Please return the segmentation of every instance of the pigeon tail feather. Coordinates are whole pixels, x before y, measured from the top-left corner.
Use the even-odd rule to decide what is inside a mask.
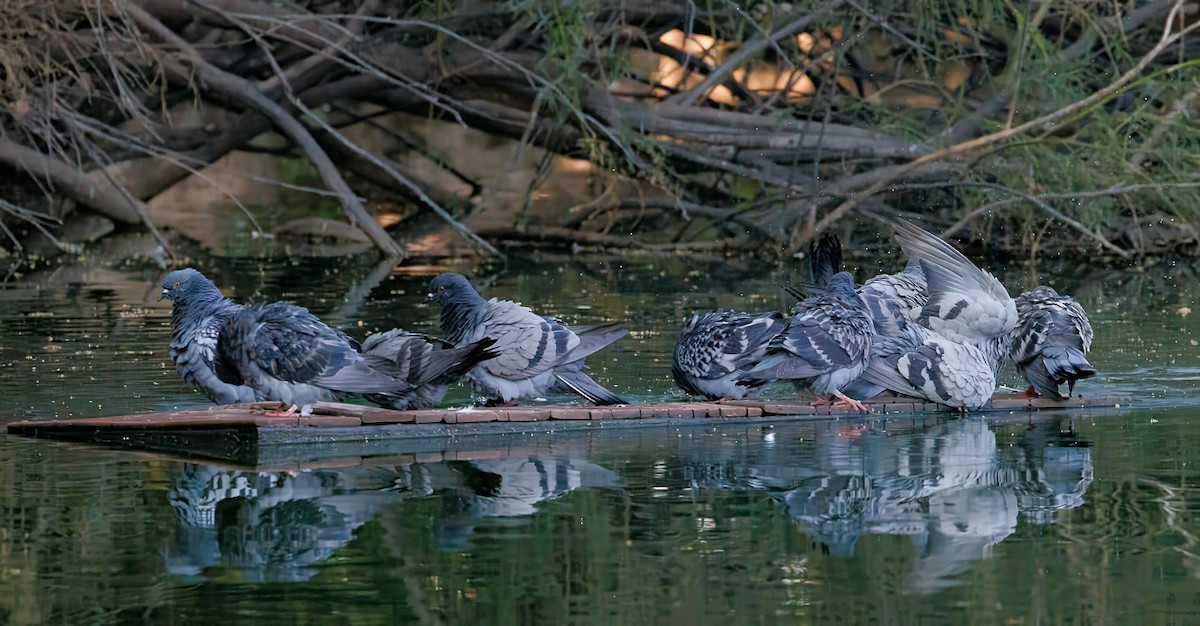
[[[842,250],[840,241],[836,234],[829,232],[810,245],[810,270],[813,284],[820,287],[828,286],[834,276],[840,269],[842,262]]]
[[[556,379],[572,391],[596,405],[600,406],[622,404],[629,404],[626,400],[614,394],[592,379],[585,373],[578,371],[556,374]]]

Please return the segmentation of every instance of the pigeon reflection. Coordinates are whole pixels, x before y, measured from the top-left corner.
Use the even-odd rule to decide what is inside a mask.
[[[965,419],[946,421],[928,430],[912,433],[856,432],[837,425],[818,434],[812,468],[787,468],[785,477],[770,476],[771,470],[759,471],[755,479],[772,491],[786,513],[811,537],[835,556],[853,557],[856,544],[866,534],[909,536],[917,553],[905,578],[912,592],[925,593],[956,584],[955,577],[968,570],[974,561],[990,557],[995,546],[1015,532],[1020,517],[1033,524],[1052,524],[1059,512],[1081,506],[1093,472],[1090,448],[1071,433],[1060,433],[1058,421],[1042,422],[1016,434],[1014,445],[997,446],[996,432],[983,420]]]
[[[552,456],[526,455],[468,461],[417,462],[387,467],[352,467],[335,470],[273,471],[245,471],[198,464],[185,464],[169,490],[169,500],[176,513],[176,539],[164,555],[169,573],[182,576],[204,576],[212,568],[237,568],[243,581],[302,581],[315,574],[314,566],[351,541],[357,528],[377,517],[386,508],[406,498],[437,496],[444,504],[433,532],[442,546],[456,550],[468,544],[477,524],[485,518],[525,519],[536,511],[538,504],[580,488],[617,486],[615,473],[602,467],[575,459]]]

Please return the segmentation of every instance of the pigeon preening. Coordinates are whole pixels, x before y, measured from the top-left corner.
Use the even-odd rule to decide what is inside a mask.
[[[459,379],[478,364],[499,354],[490,348],[496,342],[488,337],[462,347],[456,347],[448,342],[428,335],[408,332],[400,329],[372,335],[363,342],[361,352],[368,363],[377,370],[409,383],[410,390],[389,395],[367,394],[366,399],[382,406],[400,410],[420,409],[439,403],[445,397],[449,384]]]
[[[168,347],[168,353],[184,381],[198,389],[215,403],[224,404],[255,401],[258,397],[254,389],[244,384],[222,380],[216,369],[218,354],[218,339],[223,326],[241,311],[242,307],[224,297],[214,283],[197,270],[188,268],[169,272],[164,279],[161,299],[172,300],[171,340]]]
[[[883,274],[866,281],[857,291],[867,309],[875,332],[869,361],[861,376],[843,387],[843,393],[858,400],[872,399],[885,391],[932,401],[955,408],[966,409],[982,407],[990,398],[997,384],[991,362],[974,344],[948,339],[917,323],[928,301],[927,287],[920,259],[911,258],[903,271],[893,275]],[[813,267],[814,277],[830,270]]]
[[[689,394],[706,396],[712,399],[742,399],[762,386],[768,380],[748,377],[747,372],[764,357],[768,343],[786,326],[786,318],[778,312],[756,313],[744,313],[720,310],[694,316],[686,323],[674,349],[671,371],[676,383]]]
[[[879,333],[881,323],[886,324],[903,321],[916,322],[928,299],[928,290],[924,273],[919,262],[911,259],[902,271],[896,274],[880,274],[866,281],[859,290],[870,311]],[[868,300],[868,294],[873,296]]]
[[[375,336],[361,355],[358,343],[340,331],[328,327],[304,308],[281,302],[244,307],[224,298],[213,282],[193,268],[170,272],[163,282],[163,298],[172,300],[172,339],[168,351],[181,376],[216,403],[279,401],[294,405],[341,399],[344,393],[365,393],[386,406],[418,405],[423,399],[438,396],[436,388],[449,380],[468,360],[473,365],[495,354],[487,350],[489,340],[473,343],[447,355],[432,357],[402,345],[409,341],[400,331]],[[402,362],[409,354],[420,361]]]
[[[784,329],[769,341],[764,358],[748,372],[748,378],[765,381],[790,380],[819,394],[836,396],[838,403],[866,412],[866,406],[841,392],[842,387],[859,377],[865,369],[870,354],[874,331],[864,303],[855,291],[852,276],[847,272],[838,272],[832,276],[827,286],[795,305],[796,313],[787,323]]]
[[[1013,331],[1010,355],[1018,370],[1030,384],[1028,395],[1036,394],[1057,399],[1068,399],[1072,393],[1076,381],[1093,376],[1097,371],[1085,358],[1094,337],[1087,315],[1081,305],[1071,297],[1059,294],[1049,286],[1040,286],[1022,294],[1016,300],[1019,322]],[[1065,383],[1068,387],[1068,394],[1064,396],[1059,388]]]
[[[554,318],[539,316],[520,303],[493,298],[485,301],[463,275],[445,272],[432,281],[429,296],[440,308],[440,322],[444,338],[460,347],[490,336],[496,340],[493,349],[500,355],[474,367],[466,375],[476,389],[492,403],[508,404],[524,398],[540,398],[553,391],[571,391],[597,405],[622,404],[627,402],[606,389],[582,371],[584,359],[626,335],[627,331],[612,323],[581,327],[569,327]]]

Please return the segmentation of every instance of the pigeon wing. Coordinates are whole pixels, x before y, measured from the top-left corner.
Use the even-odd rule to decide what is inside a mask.
[[[925,276],[928,290],[928,301],[920,313],[919,322],[937,332],[954,340],[975,340],[995,337],[1008,334],[1017,323],[1017,314],[1015,304],[1001,283],[993,276],[977,267],[960,252],[934,235],[902,220],[895,223],[897,240],[910,260],[918,262]]]
[[[481,364],[488,374],[509,380],[523,380],[549,371],[563,362],[564,358],[579,345],[580,340],[571,330],[553,318],[541,318],[526,308],[513,302],[492,300],[488,303],[490,310],[482,334],[495,340],[493,348],[499,355]]]
[[[395,391],[406,388],[408,384],[372,369],[344,334],[327,326],[304,308],[286,303],[249,306],[240,316],[239,323],[229,326],[239,330],[231,339],[242,344],[242,357],[251,360],[265,375],[291,383],[304,383],[344,392],[359,393]]]

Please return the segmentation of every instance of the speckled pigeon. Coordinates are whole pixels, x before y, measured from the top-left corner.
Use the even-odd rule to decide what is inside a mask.
[[[409,382],[391,376],[373,367],[358,351],[357,343],[342,332],[327,326],[303,307],[283,302],[248,305],[224,325],[219,336],[217,371],[222,379],[244,383],[254,388],[260,400],[277,400],[294,405],[304,405],[319,401],[339,401],[344,393],[403,395],[413,390]]]
[[[242,307],[224,297],[214,283],[197,270],[190,268],[169,272],[164,279],[161,299],[172,300],[171,340],[168,347],[168,353],[184,381],[198,389],[214,402],[221,404],[252,402],[257,399],[254,389],[244,384],[222,380],[216,369],[218,354],[218,337],[225,323],[240,312]]]
[[[870,354],[874,331],[864,303],[854,290],[853,277],[847,272],[839,272],[833,276],[826,288],[798,303],[796,315],[789,320],[785,328],[768,343],[765,357],[749,373],[749,377],[766,381],[791,380],[819,394],[834,395],[842,403],[862,411],[868,410],[863,404],[842,393],[841,388],[861,375],[865,368]]]
[[[1093,331],[1087,316],[1081,305],[1071,297],[1059,294],[1049,286],[1040,286],[1020,295],[1016,300],[1019,322],[1013,331],[1010,355],[1018,370],[1030,384],[1028,395],[1038,394],[1057,399],[1068,399],[1073,392],[1075,381],[1093,376],[1097,371],[1085,358],[1093,339]],[[1061,394],[1060,385],[1068,384],[1068,395]]]
[[[748,377],[746,373],[764,357],[768,342],[786,326],[786,319],[781,313],[743,313],[718,309],[714,312],[694,315],[685,325],[674,349],[671,372],[679,387],[690,394],[706,396],[713,399],[741,399],[765,384],[767,380]]]
[[[612,323],[581,327],[569,327],[554,318],[539,316],[523,305],[510,301],[482,298],[463,275],[445,272],[432,281],[429,296],[440,307],[440,324],[446,339],[460,347],[489,336],[495,339],[494,349],[500,356],[477,365],[465,375],[476,389],[492,403],[512,403],[519,399],[541,397],[552,391],[571,391],[597,405],[622,404],[626,402],[599,384],[582,371],[585,358],[626,335],[627,331]]]
[[[366,394],[366,399],[379,405],[400,410],[425,408],[439,402],[444,398],[449,384],[460,378],[479,363],[499,355],[489,347],[494,344],[494,339],[486,338],[459,348],[441,339],[421,334],[395,329],[372,335],[365,340],[360,351],[368,364],[378,371],[408,382],[411,386],[409,391],[390,395]]]
[[[936,236],[910,223],[898,220],[895,224],[896,238],[911,262],[918,262],[926,279],[928,299],[918,316],[917,323],[952,341],[970,344],[984,352],[996,376],[1008,358],[1010,334],[1018,319],[1015,303],[1004,287],[995,277],[976,266],[961,253]]]
[[[916,323],[928,299],[924,274],[919,261],[911,259],[903,271],[894,275],[883,274],[866,281],[857,291],[869,312],[875,332],[870,359],[862,376],[844,386],[841,392],[858,400],[873,399],[885,390],[961,409],[979,408],[989,400],[996,384],[991,361],[974,345],[949,340]],[[822,272],[814,267],[814,276]]]

